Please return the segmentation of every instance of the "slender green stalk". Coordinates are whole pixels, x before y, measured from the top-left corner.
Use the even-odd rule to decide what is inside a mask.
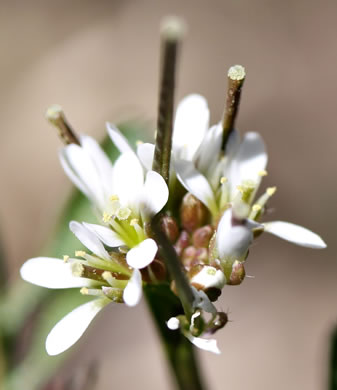
[[[74,143],[75,144],[80,145],[80,142],[78,138],[68,122],[65,117],[62,108],[58,105],[53,105],[48,108],[46,113],[46,117],[50,123],[56,127],[59,136],[63,143],[66,145]]]
[[[161,35],[161,61],[160,80],[159,101],[157,127],[157,131],[153,165],[153,170],[161,174],[167,184],[169,180],[169,176],[172,142],[173,120],[174,99],[175,73],[178,48],[183,32],[183,26],[181,21],[175,18],[171,18],[163,24]]]
[[[224,115],[223,120],[223,127],[222,150],[224,151],[229,136],[234,129],[235,122],[238,112],[241,94],[241,90],[245,79],[245,72],[244,68],[240,65],[235,65],[230,68],[228,72],[228,85],[226,102]]]
[[[196,358],[195,347],[183,336],[179,330],[173,331],[167,328],[166,322],[172,317],[182,314],[182,308],[179,300],[171,291],[168,285],[147,285],[144,289],[145,296],[160,336],[161,342],[167,358],[172,376],[175,378],[176,388],[180,390],[205,390],[201,376],[201,372]]]
[[[151,226],[152,232],[156,241],[159,245],[160,254],[161,254],[165,262],[165,264],[169,272],[171,279],[175,281],[177,292],[182,304],[183,309],[189,321],[194,311],[193,307],[194,299],[194,295],[190,285],[186,277],[181,263],[174,248],[164,233],[161,229],[160,220],[161,216],[157,215],[152,221]]]

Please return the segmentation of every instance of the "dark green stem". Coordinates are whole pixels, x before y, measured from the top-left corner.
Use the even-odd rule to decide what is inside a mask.
[[[153,163],[153,170],[161,174],[167,184],[169,180],[170,163],[172,143],[173,121],[174,95],[176,62],[178,47],[182,32],[182,27],[179,20],[173,19],[164,24],[162,31],[162,39],[160,80],[159,101],[156,140]]]
[[[183,310],[179,300],[171,291],[168,285],[146,285],[144,290],[147,301],[161,339],[161,343],[165,352],[169,365],[171,373],[175,380],[176,388],[180,390],[205,390],[201,376],[201,372],[196,358],[195,347],[183,336],[179,330],[172,331],[167,327],[166,322],[172,317],[182,314]]]

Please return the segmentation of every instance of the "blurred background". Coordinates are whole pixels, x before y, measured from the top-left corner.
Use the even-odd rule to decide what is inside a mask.
[[[0,0],[0,86],[1,128],[0,157],[0,226],[4,248],[9,264],[10,282],[17,280],[20,265],[29,257],[37,256],[52,230],[57,215],[72,187],[58,163],[57,150],[61,145],[55,133],[43,117],[46,109],[52,102],[61,104],[75,130],[102,138],[105,133],[105,121],[119,122],[137,118],[147,122],[151,135],[155,127],[159,73],[159,23],[168,14],[180,15],[187,21],[188,31],[181,53],[176,94],[177,100],[192,92],[202,93],[208,100],[213,123],[221,118],[224,103],[227,69],[234,64],[244,64],[247,73],[237,125],[240,132],[257,131],[263,135],[270,155],[266,185],[277,185],[278,190],[272,201],[270,220],[280,219],[300,224],[320,234],[328,244],[328,250],[316,251],[298,247],[264,234],[251,249],[246,271],[256,278],[247,278],[241,286],[225,288],[217,307],[230,311],[231,322],[217,336],[223,355],[199,354],[210,389],[218,390],[229,388],[233,390],[270,388],[315,390],[328,388],[328,369],[330,338],[337,321],[336,200],[336,115],[337,65],[336,26],[337,2],[332,0],[254,0],[187,0],[183,1],[133,0],[57,0]],[[96,320],[58,369],[57,377],[67,379],[95,361],[97,365],[97,382],[91,389],[104,390],[112,388],[170,389],[165,363],[157,336],[144,303],[134,309],[111,305]]]

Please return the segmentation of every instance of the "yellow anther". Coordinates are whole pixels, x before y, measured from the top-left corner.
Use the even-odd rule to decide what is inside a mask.
[[[112,202],[117,200],[118,202],[119,198],[118,195],[114,194],[115,195],[111,195],[109,199],[111,202],[112,200]]]
[[[112,219],[112,215],[106,212],[103,213],[103,219],[102,217],[103,222],[107,223]]]
[[[80,289],[80,293],[83,295],[88,295],[89,293],[89,292],[88,288],[84,287]]]
[[[270,196],[271,196],[276,192],[277,188],[275,187],[269,187],[268,189],[267,187],[266,193]]]
[[[228,181],[227,177],[221,177],[220,182],[222,184],[227,183],[225,182],[229,182]]]
[[[208,274],[212,276],[216,275],[216,269],[212,267],[211,267],[207,269],[207,274]]]
[[[139,146],[143,144],[143,141],[139,140],[136,141],[136,146]]]
[[[258,172],[258,175],[262,177],[269,175],[267,174],[269,173],[265,170],[260,170],[262,171]]]
[[[130,215],[131,214],[131,210],[128,208],[127,207],[123,208],[121,207],[117,212],[117,214],[116,215],[119,220],[126,220]]]
[[[75,262],[77,263],[72,263],[72,268],[71,266],[73,276],[80,277],[82,277],[84,270],[83,264]]]
[[[75,251],[75,256],[78,257],[84,257],[86,254],[86,252],[84,251]]]
[[[136,218],[132,219],[130,222],[130,226],[133,226],[139,224],[139,220]]]
[[[102,275],[103,279],[107,280],[108,281],[112,276],[111,272],[107,271],[104,271]]]
[[[68,255],[64,255],[63,258],[63,260],[65,263],[68,262],[68,261],[70,257]]]
[[[252,210],[255,212],[259,212],[262,208],[261,205],[257,204],[255,204],[252,206]]]
[[[241,192],[242,194],[244,191],[244,190],[243,186],[239,185],[237,186],[237,190]]]

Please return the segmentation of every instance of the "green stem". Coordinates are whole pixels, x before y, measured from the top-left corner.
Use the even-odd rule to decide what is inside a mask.
[[[182,24],[179,20],[174,18],[167,21],[163,24],[162,33],[161,32],[162,39],[161,48],[162,46],[160,78],[159,100],[156,140],[153,163],[153,170],[161,174],[168,185],[169,179],[170,163],[172,142],[173,124],[174,93],[175,81],[175,76],[177,53],[180,40],[182,36],[183,30]]]
[[[195,347],[183,336],[179,330],[173,331],[167,328],[166,322],[171,318],[183,313],[183,310],[179,300],[171,291],[168,285],[146,285],[144,291],[148,305],[151,312],[160,336],[161,342],[167,358],[172,376],[175,380],[176,388],[180,390],[205,390],[201,376],[201,372],[196,358]]]
[[[194,311],[194,295],[190,285],[187,279],[182,265],[180,261],[174,248],[166,236],[161,229],[160,221],[161,215],[159,214],[152,219],[151,226],[152,232],[156,241],[159,245],[159,249],[169,273],[171,279],[175,282],[178,295],[180,299],[186,316],[189,321]]]

